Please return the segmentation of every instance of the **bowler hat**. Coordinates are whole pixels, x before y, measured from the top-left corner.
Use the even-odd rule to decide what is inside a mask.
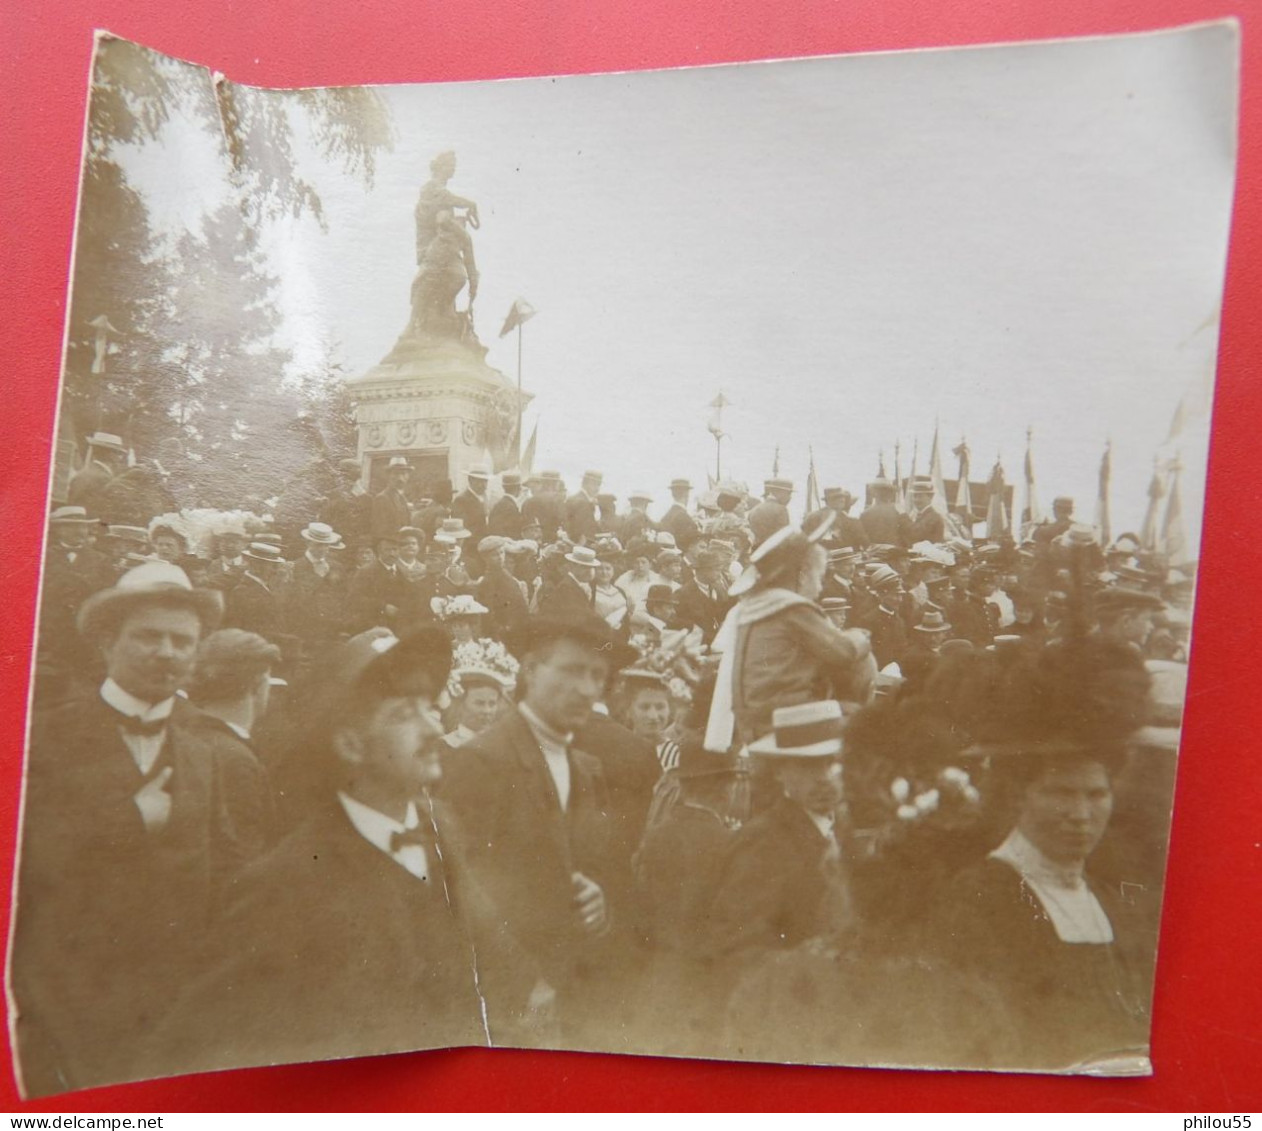
[[[141,564],[123,574],[113,586],[93,594],[86,599],[78,611],[76,623],[81,635],[92,636],[111,630],[131,612],[148,604],[178,605],[188,608],[198,616],[205,631],[212,631],[218,624],[223,612],[222,594],[214,590],[194,589],[186,574],[177,566],[159,560]]]
[[[670,481],[669,485],[669,489],[673,491],[678,490],[692,490],[692,483],[687,478],[675,478]]]

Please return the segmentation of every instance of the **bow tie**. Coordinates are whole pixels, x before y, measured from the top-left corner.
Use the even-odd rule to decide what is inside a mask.
[[[111,707],[111,711],[116,716],[115,720],[121,729],[128,734],[144,737],[152,737],[163,733],[168,726],[169,718],[156,719],[151,721],[146,721],[134,716],[128,715]]]
[[[402,831],[391,832],[389,846],[389,850],[392,855],[407,847],[418,846],[430,851],[433,845],[433,831],[422,823],[413,828]]]

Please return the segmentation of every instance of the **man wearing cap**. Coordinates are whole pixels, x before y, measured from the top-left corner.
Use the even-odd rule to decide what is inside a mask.
[[[678,603],[677,618],[680,624],[701,627],[703,643],[710,644],[733,602],[721,574],[724,558],[718,551],[703,549],[696,554],[693,578],[682,586],[676,595]]]
[[[46,669],[51,663],[64,675],[68,670],[84,667],[82,648],[74,626],[77,610],[87,597],[110,584],[115,576],[107,557],[91,545],[92,534],[100,530],[100,525],[82,506],[63,506],[54,510],[49,519],[49,540],[45,555],[43,584],[40,606],[38,663]]]
[[[505,471],[501,477],[503,494],[492,507],[488,516],[487,529],[488,534],[510,540],[520,540],[523,536],[524,523],[522,494],[522,481],[520,473],[516,471]]]
[[[854,620],[855,627],[865,629],[870,633],[872,651],[879,669],[900,661],[910,643],[903,615],[904,591],[902,577],[889,565],[879,564],[869,573],[869,585],[876,598],[875,605]]]
[[[285,592],[285,620],[288,630],[309,646],[317,646],[336,640],[345,611],[347,578],[342,565],[332,557],[333,553],[345,549],[340,533],[323,522],[310,522],[300,533],[306,548],[301,556],[292,563],[291,578]]]
[[[671,481],[669,487],[673,502],[658,524],[660,529],[672,534],[678,547],[686,554],[700,537],[700,529],[696,521],[687,509],[692,485],[687,478],[676,478]]]
[[[779,478],[765,480],[765,493],[763,501],[749,511],[747,518],[748,524],[754,535],[755,545],[760,544],[776,531],[791,524],[788,508],[794,489],[791,481]]]
[[[598,759],[573,747],[572,736],[588,720],[614,672],[634,658],[634,650],[617,642],[610,628],[590,611],[565,618],[533,617],[514,649],[521,661],[518,705],[453,758],[442,794],[466,829],[472,860],[506,926],[535,961],[548,985],[556,992],[563,1037],[568,1041],[591,1041],[609,1048],[623,1024],[628,1003],[623,979],[629,967],[625,938],[631,927],[630,866],[617,815]]]
[[[484,572],[476,588],[477,601],[488,609],[486,621],[487,634],[500,641],[520,629],[529,614],[528,604],[521,585],[508,571],[505,565],[505,554],[509,540],[490,534],[480,541],[477,548],[483,563]]]
[[[147,1074],[131,1060],[142,1037],[201,965],[202,942],[214,904],[261,836],[254,823],[255,801],[238,796],[230,786],[241,779],[236,748],[208,740],[187,722],[195,709],[175,694],[189,679],[199,640],[218,623],[223,602],[219,593],[193,589],[179,568],[158,560],[132,568],[113,587],[89,596],[77,615],[80,633],[101,651],[107,676],[96,693],[41,714],[35,721],[28,760],[12,988],[20,1012],[16,1032],[27,1095],[105,1084]]]
[[[1098,633],[1101,638],[1142,654],[1153,627],[1153,617],[1165,607],[1158,596],[1133,589],[1119,586],[1102,590],[1095,598],[1094,611],[1099,627]]]
[[[900,659],[900,669],[904,682],[901,692],[903,696],[917,695],[922,691],[938,665],[942,646],[953,630],[940,609],[930,608],[924,612],[912,632],[913,642]]]
[[[879,477],[868,484],[872,503],[862,513],[859,520],[871,543],[903,547],[909,545],[907,517],[898,510],[895,504],[896,491],[893,482],[883,477]]]
[[[907,536],[907,545],[914,545],[919,542],[926,541],[937,545],[945,540],[945,522],[943,516],[932,507],[934,492],[933,480],[929,477],[917,476],[912,480],[910,492],[909,529]]]
[[[226,626],[242,629],[272,639],[283,630],[283,612],[286,606],[283,576],[284,558],[277,546],[261,541],[254,541],[242,552],[247,565],[239,583],[226,592],[226,608],[224,622]]]
[[[475,547],[487,533],[488,517],[488,504],[486,493],[489,480],[489,471],[484,467],[473,467],[467,474],[467,487],[453,498],[451,506],[451,517],[460,520],[469,533],[469,545]],[[475,553],[465,555],[466,566],[471,576],[477,578],[481,573],[480,561]]]
[[[375,539],[396,535],[400,528],[410,524],[412,515],[411,504],[405,493],[411,474],[411,468],[406,458],[402,456],[390,457],[386,470],[386,486],[373,497],[371,509],[371,533]]]
[[[540,615],[552,617],[591,613],[594,605],[593,587],[595,571],[598,560],[595,550],[582,546],[574,546],[564,555],[565,569],[556,583],[541,594],[538,611]]]
[[[97,432],[90,435],[86,441],[88,451],[84,466],[70,477],[67,496],[69,504],[86,507],[100,512],[99,504],[105,487],[126,468],[127,450],[118,435]]]
[[[566,500],[564,528],[574,544],[588,544],[596,532],[597,494],[603,481],[603,474],[598,471],[588,471],[583,474],[579,490]]]
[[[452,662],[449,642],[442,630],[427,626],[402,642],[387,633],[365,632],[332,651],[307,688],[310,757],[320,761],[323,788],[314,811],[273,850],[244,872],[234,886],[234,901],[217,928],[205,976],[184,995],[158,1043],[168,1072],[375,1054],[506,1040],[501,1023],[523,1004],[534,980],[527,961],[506,953],[502,931],[468,871],[457,821],[430,795],[441,779],[442,726],[437,707]]]
[[[773,714],[773,731],[748,749],[778,783],[780,798],[741,828],[715,895],[711,920],[714,949],[747,969],[761,959],[814,939],[833,947],[840,945],[856,926],[836,816],[843,800],[841,755],[843,720],[839,703],[829,700],[779,708]]]
[[[997,578],[993,570],[986,567],[978,567],[967,572],[965,591],[956,597],[946,614],[954,627],[954,637],[969,640],[975,647],[983,648],[992,644],[999,629],[999,608],[989,600],[997,585]]]
[[[848,490],[840,487],[827,487],[824,491],[823,505],[837,516],[827,538],[827,545],[833,549],[844,549],[863,550],[872,543],[861,521],[848,513],[856,500]],[[813,526],[816,520],[814,515],[809,517],[804,525],[808,527]]]

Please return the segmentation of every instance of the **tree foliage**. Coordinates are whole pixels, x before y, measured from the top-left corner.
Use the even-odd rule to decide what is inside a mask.
[[[370,183],[378,150],[392,144],[388,113],[375,91],[316,90],[284,95],[217,82],[203,69],[180,63],[121,40],[106,37],[98,44],[88,122],[65,378],[66,417],[78,437],[98,429],[118,433],[142,458],[177,451],[195,496],[179,500],[184,505],[237,506],[248,492],[272,496],[313,460],[353,452],[353,426],[340,368],[332,354],[316,372],[286,376],[293,359],[275,344],[280,317],[274,296],[279,282],[262,251],[265,226],[279,217],[309,215],[326,224],[318,191],[300,171],[300,155],[317,156]],[[223,191],[197,222],[181,230],[155,230],[152,208],[126,171],[138,151],[163,144],[178,129],[215,153],[223,170]],[[109,318],[111,343],[103,373],[93,373],[95,318]]]

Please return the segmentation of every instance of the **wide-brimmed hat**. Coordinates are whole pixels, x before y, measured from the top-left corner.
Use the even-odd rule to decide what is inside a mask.
[[[915,631],[931,634],[943,633],[951,630],[952,626],[948,623],[940,610],[932,610],[924,613],[919,624],[914,626]]]
[[[641,659],[639,652],[619,639],[612,628],[605,620],[593,613],[582,612],[564,616],[533,616],[509,635],[508,646],[516,656],[523,658],[553,642],[567,640],[589,648],[610,665],[610,675],[619,670],[631,666]]]
[[[504,471],[501,476],[501,482],[504,487],[519,487],[522,483],[522,475],[516,471]]]
[[[91,448],[102,448],[125,454],[128,450],[118,435],[106,433],[97,431],[86,437],[86,445]]]
[[[467,471],[466,476],[469,479],[476,479],[489,481],[490,475],[489,469],[484,466],[474,466]]]
[[[409,472],[413,469],[405,456],[394,456],[389,459],[387,466],[387,471],[398,470],[405,470]]]
[[[934,483],[932,478],[928,476],[914,476],[909,485],[909,489],[911,493],[917,493],[921,492],[934,493]]]
[[[777,490],[791,492],[795,489],[792,481],[784,478],[776,477],[765,479],[764,484],[765,490]]]
[[[583,481],[599,480],[603,480],[603,472],[596,470],[588,470],[583,473],[582,478]]]
[[[691,491],[692,487],[690,480],[683,478],[675,478],[670,481],[669,485],[669,489],[673,491],[685,489]]]
[[[433,541],[438,542],[453,543],[472,537],[471,532],[464,527],[463,521],[459,518],[447,518],[442,520],[433,537]]]
[[[387,629],[375,628],[359,634],[332,650],[313,672],[308,689],[313,710],[326,723],[340,721],[345,715],[345,708],[360,698],[382,699],[416,694],[416,681],[423,680],[429,697],[437,699],[446,685],[452,662],[452,647],[450,635],[439,626],[424,626],[400,639]]]
[[[301,537],[307,541],[316,544],[325,545],[335,549],[345,548],[340,535],[327,524],[319,522],[310,522],[306,528],[300,532]]]
[[[652,502],[652,494],[642,489],[635,489],[627,495],[628,501],[637,501]]]
[[[771,733],[749,745],[751,754],[794,757],[834,757],[842,753],[844,720],[840,704],[832,699],[778,708],[773,711]]]
[[[482,616],[489,612],[488,608],[478,603],[472,595],[466,594],[458,594],[447,598],[437,597],[431,598],[431,610],[442,620],[448,620],[457,617],[465,617]]]
[[[564,555],[565,560],[577,565],[583,566],[594,567],[600,563],[595,549],[584,546],[573,546],[569,553]]]
[[[283,564],[285,559],[279,547],[269,542],[257,541],[251,543],[243,552],[243,556],[247,557],[253,560],[276,564]]]
[[[194,611],[201,621],[204,631],[214,631],[223,613],[223,600],[220,591],[195,589],[182,569],[164,561],[151,561],[139,565],[123,574],[113,587],[94,593],[86,599],[78,611],[76,623],[81,635],[92,636],[108,631],[136,609],[151,603],[180,605]]]
[[[81,506],[61,506],[52,511],[49,517],[49,524],[97,525],[99,520],[88,515],[86,509]]]

